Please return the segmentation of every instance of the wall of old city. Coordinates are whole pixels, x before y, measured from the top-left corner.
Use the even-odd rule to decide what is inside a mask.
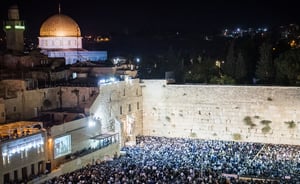
[[[300,144],[300,87],[254,86],[236,86],[214,85],[167,85],[165,80],[143,80],[141,84],[143,96],[143,135],[177,137],[187,137],[208,139],[231,140],[289,144]]]
[[[120,141],[122,146],[127,141],[135,141],[135,136],[141,134],[142,134],[142,91],[140,86],[139,79],[133,79],[131,80],[118,82],[100,85],[100,92],[90,109],[91,115],[95,120],[101,121],[101,127],[103,132],[107,132],[111,131],[120,132]]]
[[[6,115],[6,118],[2,118],[2,122],[1,120],[0,123],[4,123],[6,121],[15,121],[33,118],[38,116],[40,111],[53,109],[57,109],[61,107],[66,108],[74,108],[79,107],[84,109],[86,106],[90,106],[96,98],[99,91],[99,87],[62,87],[46,88],[30,90],[26,90],[26,85],[24,81],[20,80],[7,80],[0,83],[4,86],[3,91],[3,96],[4,100],[2,102],[5,109],[1,111],[0,107],[0,113]],[[84,113],[89,113],[88,110]]]
[[[24,68],[23,67],[29,68],[35,65],[39,64],[39,59],[38,57],[26,56],[16,56],[9,54],[7,54],[3,56],[3,65],[8,68],[13,69],[18,69],[18,67]]]
[[[61,87],[61,91],[62,103],[62,107],[77,107],[79,104],[79,107],[84,107],[87,105],[85,104],[90,104],[91,99],[93,102],[99,92],[99,88],[97,87]],[[58,94],[58,100],[60,97],[59,96]]]
[[[23,91],[16,91],[16,96],[9,98],[8,98],[4,100],[5,110],[6,108],[7,121],[13,121],[24,120],[39,116],[38,115],[39,111],[54,108],[58,107],[57,106],[57,99],[56,95],[58,90],[58,88],[44,88],[46,89],[42,89]],[[45,106],[44,102],[45,100],[49,100],[50,104],[49,106]]]

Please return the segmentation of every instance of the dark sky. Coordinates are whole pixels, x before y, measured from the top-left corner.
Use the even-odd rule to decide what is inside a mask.
[[[61,3],[61,12],[73,18],[79,25],[83,34],[94,33],[117,32],[126,31],[130,32],[143,31],[173,31],[196,32],[203,32],[219,30],[228,27],[250,27],[265,26],[267,27],[292,23],[300,23],[299,7],[294,0],[277,1],[257,0],[219,0],[178,0],[174,1],[124,0],[117,1],[111,0],[18,0],[1,0],[1,10],[0,21],[7,19],[7,10],[10,5],[15,3],[19,6],[20,16],[26,23],[28,33],[38,36],[39,30],[42,22],[52,15],[58,13],[58,4]]]

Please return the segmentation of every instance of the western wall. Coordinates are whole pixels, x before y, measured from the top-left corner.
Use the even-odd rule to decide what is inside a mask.
[[[163,80],[142,80],[141,84],[143,96],[143,135],[174,137],[185,137],[207,139],[226,140],[283,144],[300,144],[300,87],[258,86],[201,85],[184,85],[168,84]]]

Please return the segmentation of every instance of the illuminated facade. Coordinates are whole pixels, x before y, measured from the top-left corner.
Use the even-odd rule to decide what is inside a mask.
[[[44,173],[45,168],[46,152],[46,132],[43,128],[41,123],[37,122],[17,122],[15,123],[6,124],[0,126],[0,133],[1,137],[0,142],[0,157],[1,155],[0,164],[0,174],[2,179],[0,183],[8,183],[12,181],[28,180],[30,177]]]
[[[6,21],[4,21],[4,26],[3,28],[6,34],[6,39],[7,49],[15,51],[18,51],[23,52],[24,46],[24,37],[23,32],[24,34],[25,26],[24,21],[20,20],[19,17],[19,13],[18,6],[14,5],[15,6],[11,6],[8,11],[8,20]]]
[[[82,40],[81,33],[80,29],[78,25],[73,19],[66,15],[59,13],[48,18],[42,25],[40,29],[39,48],[41,48],[41,52],[51,58],[61,57],[65,58],[65,64],[73,64],[79,61],[103,61],[107,60],[107,51],[88,51],[82,48]]]

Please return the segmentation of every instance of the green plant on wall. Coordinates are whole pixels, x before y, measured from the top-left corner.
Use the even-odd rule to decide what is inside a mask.
[[[257,115],[254,116],[255,119],[258,119],[261,118]]]
[[[234,140],[241,140],[241,134],[237,133],[233,133],[235,134],[232,134]]]
[[[264,126],[261,130],[263,131],[261,132],[265,134],[269,132],[270,132],[271,128],[269,125]]]
[[[291,130],[292,129],[296,127],[296,123],[292,120],[293,121],[288,121],[284,123],[288,124],[288,126]]]
[[[166,116],[166,119],[169,123],[171,120],[172,119],[168,116]]]
[[[270,97],[267,98],[268,101],[271,101],[274,100]]]
[[[264,125],[269,126],[269,124],[273,121],[267,120],[261,120],[260,123]]]
[[[244,119],[244,123],[252,128],[257,125],[255,124],[254,124],[250,116],[246,116]]]
[[[191,132],[190,135],[190,137],[194,138],[198,136],[197,135],[195,132]]]

